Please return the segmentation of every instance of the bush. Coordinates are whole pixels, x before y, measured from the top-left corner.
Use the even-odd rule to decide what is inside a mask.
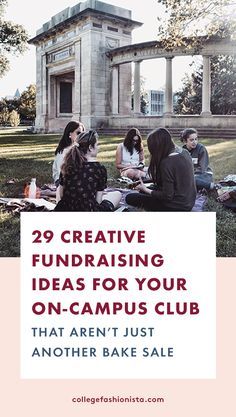
[[[3,124],[1,125],[6,126],[8,122],[9,118],[9,112],[7,108],[4,108],[0,113],[0,124]]]
[[[11,126],[13,127],[17,127],[20,123],[20,117],[17,111],[16,110],[12,110],[9,116],[9,119],[8,120]]]

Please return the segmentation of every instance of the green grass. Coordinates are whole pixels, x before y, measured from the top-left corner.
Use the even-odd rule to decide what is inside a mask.
[[[212,199],[208,199],[207,208],[210,211],[216,211],[216,218],[217,240],[217,257],[236,257],[236,214],[229,210],[225,210],[222,205],[218,203]]]
[[[19,197],[23,194],[24,185],[29,182],[32,177],[37,177],[37,186],[41,186],[46,183],[52,183],[51,171],[54,154],[60,135],[33,135],[25,133],[21,130],[1,130],[0,135],[0,197]],[[204,139],[200,141],[207,147],[210,156],[211,166],[214,172],[215,181],[219,180],[231,173],[236,173],[236,140]],[[206,209],[210,211],[216,211],[217,215],[217,256],[236,256],[236,215],[223,209],[221,205],[210,199]],[[0,211],[0,225],[1,229],[0,238],[0,256],[19,256],[19,230],[20,226],[19,217]],[[114,164],[116,147],[123,139],[119,137],[100,137],[99,142],[99,159],[107,168],[108,172],[109,184],[117,185],[115,180],[119,176]],[[146,162],[148,162],[148,152],[145,145]],[[14,178],[15,182],[9,185],[8,181]],[[144,137],[144,145],[146,141]]]

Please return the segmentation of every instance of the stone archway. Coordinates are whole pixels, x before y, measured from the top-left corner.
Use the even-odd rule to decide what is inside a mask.
[[[38,30],[36,36],[28,42],[36,46],[37,72],[36,83],[37,89],[36,100],[37,104],[35,130],[49,132],[63,130],[70,119],[80,119],[87,128],[98,128],[105,127],[126,128],[134,125],[152,129],[157,125],[173,127],[202,126],[235,128],[236,116],[210,116],[210,56],[220,54],[234,54],[236,49],[236,41],[213,39],[204,42],[199,52],[203,57],[203,95],[201,116],[173,116],[172,71],[175,56],[195,55],[196,51],[189,49],[178,48],[168,52],[158,42],[154,41],[137,44],[132,44],[132,30],[143,23],[134,21],[130,10],[110,5],[99,1],[88,0],[73,7],[69,7],[53,17]],[[140,106],[140,67],[143,60],[165,58],[166,62],[166,105],[164,117],[148,116],[141,116],[139,112]],[[133,61],[135,66],[134,75],[134,112],[131,111],[131,65]]]
[[[140,64],[145,60],[165,58],[166,62],[166,106],[164,116],[171,116],[173,112],[172,72],[173,62],[175,56],[185,56],[202,55],[203,59],[203,80],[202,103],[202,116],[211,116],[210,103],[211,78],[210,73],[210,60],[211,56],[222,55],[234,55],[236,48],[236,42],[229,39],[207,39],[202,38],[202,47],[197,51],[192,48],[185,49],[182,47],[176,48],[171,51],[166,51],[162,46],[161,42],[154,41],[141,43],[117,48],[107,52],[107,55],[110,60],[110,66],[117,69],[121,66],[130,62],[134,62],[134,113],[136,114],[140,113]],[[113,104],[116,106],[115,100],[113,96]]]

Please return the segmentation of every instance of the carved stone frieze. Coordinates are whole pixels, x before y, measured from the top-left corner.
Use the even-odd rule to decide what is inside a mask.
[[[118,48],[119,46],[119,39],[109,38],[111,37],[106,37],[106,40],[105,45],[107,49],[111,49]]]
[[[50,53],[47,53],[47,64],[57,62],[62,61],[71,57],[75,55],[75,49],[74,45],[72,45],[68,47],[58,51]]]

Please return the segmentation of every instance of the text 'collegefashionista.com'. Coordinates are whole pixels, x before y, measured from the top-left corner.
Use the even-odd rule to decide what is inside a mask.
[[[158,404],[166,402],[164,401],[166,400],[162,397],[151,397],[129,396],[103,396],[91,397],[82,395],[77,397],[72,397],[72,402],[79,405],[84,404],[90,404],[95,405],[93,404],[110,403],[154,403]]]

